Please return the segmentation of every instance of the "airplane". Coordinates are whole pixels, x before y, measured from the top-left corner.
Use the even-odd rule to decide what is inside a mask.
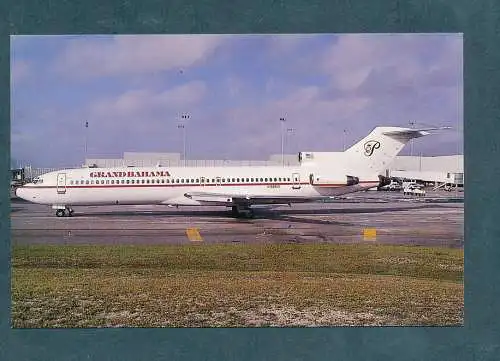
[[[337,196],[383,186],[390,183],[390,179],[381,174],[409,140],[431,134],[428,130],[447,129],[442,127],[422,129],[395,127],[376,127],[364,138],[343,152],[300,152],[298,166],[263,166],[211,167],[130,167],[66,169],[43,174],[16,190],[16,196],[30,202],[52,206],[58,217],[74,215],[73,206],[106,205],[166,205],[171,207],[212,205],[230,207],[235,217],[245,214],[253,217],[253,209],[260,206],[290,205],[296,203],[317,202]]]

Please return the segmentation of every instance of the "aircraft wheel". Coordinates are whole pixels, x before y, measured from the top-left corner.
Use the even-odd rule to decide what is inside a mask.
[[[240,215],[240,214],[239,210],[237,206],[233,206],[232,209],[232,211],[231,212],[233,217],[239,217]]]
[[[65,211],[62,209],[58,209],[56,212],[56,216],[59,217],[63,217],[65,215]]]

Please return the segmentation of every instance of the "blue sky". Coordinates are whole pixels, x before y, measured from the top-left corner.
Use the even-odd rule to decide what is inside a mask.
[[[280,117],[286,117],[286,128],[294,128],[287,138],[286,152],[311,151],[338,151],[342,149],[344,128],[347,144],[352,144],[378,125],[407,126],[411,120],[419,126],[444,125],[456,128],[414,142],[414,154],[435,155],[463,153],[463,40],[461,34],[324,34],[290,35],[165,35],[113,36],[11,36],[11,154],[14,161],[41,167],[80,166],[84,160],[85,131],[88,137],[88,158],[120,158],[125,151],[152,152],[181,152],[183,139],[177,127],[184,113],[191,115],[186,125],[188,159],[264,159],[281,151]],[[400,154],[410,154],[408,145]],[[85,121],[89,121],[89,129],[84,128]]]

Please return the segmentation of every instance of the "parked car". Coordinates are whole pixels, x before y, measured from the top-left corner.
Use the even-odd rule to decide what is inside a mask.
[[[396,181],[392,181],[391,183],[380,188],[380,190],[387,191],[400,191],[403,187],[397,182]]]
[[[403,191],[404,195],[408,195],[425,196],[426,193],[422,185],[414,183],[410,183],[412,184],[407,185],[407,187],[403,189]]]

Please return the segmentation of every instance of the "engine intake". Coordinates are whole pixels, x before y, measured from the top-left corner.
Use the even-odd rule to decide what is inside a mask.
[[[359,178],[357,177],[347,175],[347,186],[351,186],[359,184]]]

